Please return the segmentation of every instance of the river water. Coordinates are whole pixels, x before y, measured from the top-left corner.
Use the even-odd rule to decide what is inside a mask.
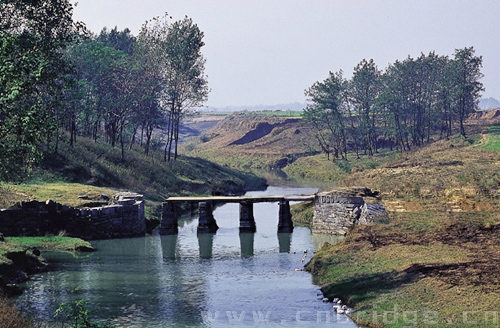
[[[27,291],[17,299],[19,307],[44,323],[55,322],[54,313],[60,304],[69,304],[84,298],[92,320],[107,323],[117,327],[227,327],[235,325],[246,326],[286,327],[291,326],[357,327],[346,315],[337,315],[332,309],[332,303],[322,303],[319,287],[313,284],[311,275],[304,271],[299,271],[317,249],[326,241],[333,243],[337,241],[334,236],[312,235],[309,228],[296,227],[292,234],[277,234],[278,203],[254,203],[254,213],[257,229],[257,233],[239,234],[239,204],[227,204],[216,208],[213,213],[219,227],[216,234],[197,234],[197,214],[179,219],[179,234],[175,236],[161,236],[155,234],[140,238],[95,241],[91,244],[98,250],[90,254],[77,254],[66,252],[46,252],[42,254],[52,265],[52,271],[36,275],[26,285]],[[309,188],[270,187],[265,191],[246,193],[250,195],[287,195],[310,194],[317,190]],[[305,262],[300,261],[307,249]]]

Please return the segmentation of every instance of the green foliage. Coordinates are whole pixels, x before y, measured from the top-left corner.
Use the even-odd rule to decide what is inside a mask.
[[[201,106],[207,99],[209,90],[205,72],[205,60],[200,50],[204,45],[203,39],[204,34],[192,20],[186,16],[183,20],[172,23],[167,22],[170,16],[166,15],[162,18],[157,17],[143,24],[138,39],[139,52],[144,57],[142,61],[146,72],[150,72],[160,84],[152,96],[158,104],[167,122],[166,126],[167,130],[165,134],[166,138],[164,161],[170,161],[172,153],[175,161],[178,155],[179,127],[181,120],[195,107]]]
[[[57,126],[56,110],[60,107],[62,91],[70,82],[65,77],[72,67],[61,56],[61,52],[72,39],[78,28],[72,21],[72,5],[67,0],[51,1],[37,1],[7,0],[0,3],[0,62],[0,141],[0,150],[2,154],[0,165],[0,178],[13,180],[29,171],[40,153],[40,144]]]
[[[60,320],[62,326],[64,327],[67,322],[68,327],[77,328],[107,328],[113,326],[108,324],[102,323],[95,323],[91,321],[90,317],[90,313],[86,306],[86,303],[84,299],[79,299],[67,304],[61,303],[58,308],[54,313],[54,317]],[[78,291],[78,287],[75,291]]]
[[[349,174],[350,172],[351,174],[351,166],[350,162],[343,160],[339,161],[336,161],[336,165],[344,172]]]
[[[451,136],[455,127],[462,136],[466,136],[464,122],[468,115],[476,109],[480,94],[483,90],[481,79],[482,56],[475,56],[474,48],[456,49],[454,59],[443,56],[439,56],[432,52],[414,59],[410,57],[390,65],[384,72],[380,72],[372,60],[363,60],[356,67],[351,80],[344,80],[341,72],[331,73],[325,81],[315,83],[304,92],[311,103],[304,111],[303,119],[312,125],[316,138],[324,152],[328,154],[333,153],[334,157],[347,157],[347,152],[355,152],[358,157],[361,151],[371,156],[377,153],[380,148],[395,148],[403,151],[428,143],[437,135],[442,138]]]

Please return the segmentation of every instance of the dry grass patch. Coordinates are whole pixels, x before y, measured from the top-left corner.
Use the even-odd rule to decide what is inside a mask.
[[[36,325],[33,320],[18,311],[14,305],[10,303],[6,298],[0,297],[0,319],[1,327],[8,328],[21,328],[40,327],[40,325]]]

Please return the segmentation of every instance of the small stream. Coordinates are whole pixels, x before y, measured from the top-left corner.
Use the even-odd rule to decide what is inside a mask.
[[[19,307],[46,324],[54,323],[54,313],[61,303],[67,304],[84,298],[92,320],[111,324],[117,327],[227,327],[235,325],[246,326],[286,327],[291,326],[357,327],[346,315],[337,315],[332,309],[332,303],[322,303],[318,286],[313,284],[311,274],[301,270],[303,253],[307,250],[306,263],[315,251],[325,242],[336,243],[339,237],[312,234],[309,228],[296,227],[291,234],[277,234],[278,203],[259,203],[254,205],[254,213],[257,229],[257,233],[239,234],[239,204],[227,204],[216,208],[213,213],[219,227],[216,234],[197,235],[197,215],[183,217],[179,222],[179,234],[174,236],[149,235],[141,238],[93,241],[96,252],[89,254],[75,254],[67,252],[46,252],[42,254],[52,265],[52,271],[36,275],[26,285],[27,291],[17,299]],[[270,187],[266,191],[252,192],[247,195],[285,195],[310,194],[316,192],[314,188]]]

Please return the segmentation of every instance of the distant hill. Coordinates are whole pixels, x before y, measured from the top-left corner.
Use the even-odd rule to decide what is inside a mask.
[[[201,109],[199,111],[224,112],[228,112],[251,111],[274,111],[278,110],[285,111],[301,111],[308,105],[305,103],[294,102],[294,103],[281,104],[269,105],[263,105],[239,106],[214,107],[210,107]]]
[[[479,102],[479,108],[482,110],[486,110],[500,108],[500,103],[497,99],[490,97],[488,98],[482,98]]]

